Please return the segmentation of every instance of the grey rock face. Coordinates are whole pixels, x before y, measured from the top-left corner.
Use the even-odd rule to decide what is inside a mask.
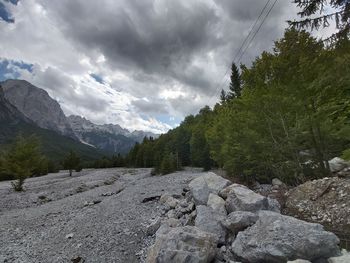
[[[221,244],[225,243],[226,239],[226,231],[225,227],[221,224],[221,222],[224,218],[224,217],[216,212],[211,208],[206,206],[200,205],[198,206],[197,207],[197,215],[195,221],[195,226],[204,231],[211,233],[215,235],[219,238],[219,243]]]
[[[230,192],[237,187],[243,187],[248,189],[250,188],[247,188],[247,187],[243,185],[237,184],[233,183],[235,184],[232,184],[226,187],[220,191],[218,195],[224,199],[226,200]]]
[[[258,219],[259,218],[257,214],[251,212],[243,211],[237,211],[229,214],[227,218],[223,220],[222,224],[233,233],[235,234],[242,230],[246,229],[246,228],[255,224]]]
[[[40,127],[58,132],[59,134],[71,137],[76,139],[76,137],[58,102],[50,97],[48,93],[44,90],[36,87],[26,81],[20,80],[6,80],[2,85],[6,99],[18,109],[24,115]]]
[[[248,262],[284,262],[301,258],[312,261],[317,259],[328,258],[339,254],[339,249],[338,247],[339,239],[332,233],[324,231],[323,226],[318,224],[308,223],[294,218],[269,211],[260,211],[258,221],[251,227],[243,231],[238,233],[237,237],[232,245],[232,251],[238,256]]]
[[[275,199],[269,197],[267,198],[268,200],[268,205],[267,210],[268,210],[280,213],[281,207],[280,203]]]
[[[211,172],[209,172],[204,175],[195,179],[190,182],[189,187],[193,197],[196,204],[197,205],[206,205],[208,201],[209,195],[210,193],[214,193],[217,194],[223,189],[229,185],[231,184],[231,182]]]
[[[185,226],[187,227],[165,228],[161,231],[158,230],[155,244],[150,249],[147,259],[147,263],[209,263],[214,259],[216,252],[217,239],[215,235],[202,231],[195,227]]]
[[[17,123],[18,121],[31,122],[27,117],[26,117],[14,106],[5,98],[4,92],[1,85],[0,86],[0,120],[9,124],[12,123]]]
[[[225,206],[225,200],[222,199],[222,198],[215,194],[210,193],[209,196],[207,204],[207,206],[211,208],[216,212],[219,214],[226,215],[227,215],[227,212]]]
[[[230,191],[226,200],[226,209],[228,213],[230,213],[236,211],[248,211],[255,212],[261,210],[267,209],[268,207],[268,201],[266,197],[260,195],[245,187],[237,186]]]

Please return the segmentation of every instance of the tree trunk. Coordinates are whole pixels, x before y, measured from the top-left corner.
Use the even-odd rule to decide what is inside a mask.
[[[70,176],[72,176],[72,170],[70,168],[69,171]]]

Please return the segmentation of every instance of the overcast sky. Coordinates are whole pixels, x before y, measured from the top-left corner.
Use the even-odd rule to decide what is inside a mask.
[[[96,123],[117,123],[130,130],[139,129],[157,132],[164,132],[180,123],[186,115],[195,113],[206,104],[213,105],[217,100],[218,94],[216,90],[222,86],[227,88],[228,79],[223,77],[249,30],[265,4],[266,0],[93,0],[0,0],[0,79],[17,78],[28,80],[35,85],[48,91],[51,96],[59,101],[66,115],[74,114],[83,116]],[[264,50],[271,50],[274,41],[281,37],[287,25],[285,21],[296,17],[296,7],[288,0],[279,0],[265,23],[244,56],[242,62],[247,64]]]

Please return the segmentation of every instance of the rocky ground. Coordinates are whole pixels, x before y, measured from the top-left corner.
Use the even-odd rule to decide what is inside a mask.
[[[162,206],[158,201],[159,197],[166,192],[174,196],[179,196],[184,186],[188,184],[190,180],[200,175],[194,171],[181,172],[165,176],[150,177],[150,169],[105,169],[101,170],[88,170],[74,174],[72,178],[65,172],[29,179],[25,183],[25,193],[14,193],[9,182],[0,182],[0,262],[143,262],[148,246],[153,242],[151,237],[146,236],[147,227],[153,219],[164,213]]]

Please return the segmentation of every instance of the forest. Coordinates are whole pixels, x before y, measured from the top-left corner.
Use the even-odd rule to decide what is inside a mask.
[[[305,31],[291,28],[286,30],[283,38],[275,42],[273,52],[264,52],[248,67],[244,65],[237,66],[232,63],[231,80],[228,92],[222,91],[220,102],[212,109],[207,106],[201,109],[197,115],[187,116],[181,125],[156,139],[146,137],[142,144],[136,144],[127,157],[128,164],[137,167],[155,167],[155,173],[167,173],[188,166],[202,167],[206,170],[216,167],[224,169],[228,175],[245,182],[256,180],[266,182],[277,176],[290,184],[297,184],[313,178],[323,177],[329,175],[329,160],[337,155],[349,160],[350,146],[350,44],[348,38],[344,38],[330,46],[318,40]]]

